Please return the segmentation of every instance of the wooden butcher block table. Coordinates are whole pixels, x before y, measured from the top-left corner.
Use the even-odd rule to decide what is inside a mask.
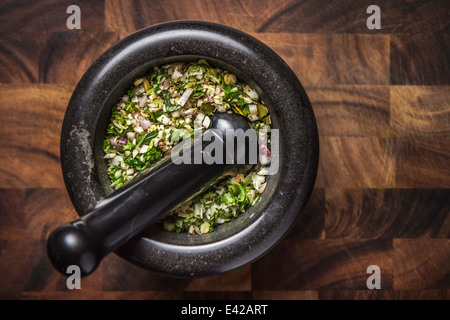
[[[122,1],[73,1],[81,10],[81,29],[67,29],[67,1],[2,1],[0,9],[0,133],[1,141],[0,174],[0,299],[338,299],[449,299],[450,292],[450,77],[448,1],[378,1],[381,13],[381,29],[367,29],[367,7],[377,1],[351,0],[335,1],[206,0]],[[305,87],[317,118],[320,137],[320,157],[319,170],[313,194],[297,225],[274,249],[256,262],[220,276],[197,279],[173,279],[152,274],[126,262],[115,255],[106,256],[97,272],[81,280],[81,290],[69,290],[66,285],[67,278],[55,271],[47,258],[45,247],[47,237],[54,228],[78,217],[66,192],[61,170],[59,148],[62,122],[69,99],[81,76],[100,54],[120,39],[141,28],[161,22],[180,19],[198,19],[226,24],[251,34],[275,50],[291,67]],[[368,289],[367,280],[371,275],[366,269],[373,265],[380,267],[380,289]]]

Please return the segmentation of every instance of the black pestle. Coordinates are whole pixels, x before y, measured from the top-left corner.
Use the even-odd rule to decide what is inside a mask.
[[[192,147],[182,152],[188,152],[192,160],[190,164],[186,163],[176,164],[170,156],[166,157],[148,173],[132,181],[100,202],[89,212],[77,220],[60,226],[50,234],[47,243],[47,252],[50,260],[56,269],[65,275],[69,266],[74,265],[79,266],[82,276],[89,275],[96,269],[103,257],[110,253],[163,217],[179,204],[201,191],[204,186],[221,176],[227,170],[238,167],[248,167],[248,147],[251,143],[245,143],[245,161],[239,160],[235,156],[244,154],[237,149],[242,148],[233,137],[232,144],[234,148],[233,155],[233,165],[226,161],[227,129],[241,129],[245,131],[249,129],[247,120],[236,113],[215,113],[212,119],[212,129],[214,139],[200,144],[202,154],[210,143],[220,143],[224,151],[224,160],[222,164],[218,163],[208,164],[203,161],[198,164],[194,163],[194,154],[196,149]],[[240,165],[236,163],[245,162]]]

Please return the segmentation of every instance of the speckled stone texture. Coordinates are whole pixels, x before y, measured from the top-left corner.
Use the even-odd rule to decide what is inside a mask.
[[[237,219],[223,225],[210,234],[193,236],[168,232],[159,225],[151,226],[148,232],[131,240],[117,250],[116,254],[130,262],[153,272],[176,277],[198,277],[214,275],[232,270],[254,261],[274,247],[295,224],[309,198],[315,182],[319,153],[317,127],[313,111],[306,93],[298,79],[286,63],[270,48],[256,39],[238,30],[222,25],[198,21],[177,21],[152,26],[141,30],[119,41],[98,58],[81,79],[70,100],[63,123],[61,138],[61,158],[63,174],[68,192],[75,208],[80,216],[84,215],[99,201],[114,191],[109,187],[101,147],[112,107],[135,77],[145,74],[154,66],[176,61],[187,61],[205,58],[209,63],[233,72],[242,80],[255,87],[268,107],[275,128],[280,129],[280,167],[278,173],[268,179],[268,186],[261,201]]]

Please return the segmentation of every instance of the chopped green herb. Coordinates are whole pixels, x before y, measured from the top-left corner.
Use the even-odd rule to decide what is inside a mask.
[[[160,161],[183,138],[194,134],[194,122],[198,114],[203,113],[202,118],[213,117],[215,112],[222,112],[232,110],[248,119],[249,127],[258,130],[272,123],[267,109],[254,90],[247,85],[239,81],[235,75],[224,70],[212,66],[203,59],[197,62],[173,63],[157,67],[146,76],[135,79],[124,95],[113,108],[102,146],[108,166],[108,174],[113,188],[119,189],[135,178],[139,172]],[[254,170],[245,175],[236,170],[230,170],[222,179],[194,198],[181,204],[164,219],[163,228],[177,233],[184,232],[201,234],[211,232],[219,225],[234,219],[256,203],[264,189],[266,183],[265,176],[257,173],[264,166],[259,163]],[[180,101],[181,96],[186,92],[187,88],[192,88],[191,92]],[[141,108],[140,101],[145,94],[146,102]],[[206,121],[206,126],[210,125],[211,121]]]

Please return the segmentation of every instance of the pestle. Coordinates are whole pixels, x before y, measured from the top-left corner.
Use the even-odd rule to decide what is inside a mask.
[[[51,233],[47,241],[47,254],[54,267],[65,275],[69,265],[79,266],[82,276],[89,275],[96,269],[103,258],[110,253],[163,217],[179,204],[196,194],[207,184],[215,180],[228,170],[238,167],[244,167],[245,163],[239,165],[236,156],[233,157],[235,164],[216,164],[207,164],[202,160],[200,164],[188,163],[175,164],[170,156],[165,158],[148,173],[130,182],[101,201],[90,211],[75,221],[60,226]],[[212,128],[217,129],[222,135],[214,135],[214,143],[220,142],[225,151],[227,138],[226,129],[241,129],[245,131],[249,129],[248,123],[246,119],[234,113],[215,113],[212,119]],[[234,155],[238,155],[237,148],[244,148],[248,155],[248,144],[238,146],[233,139]],[[210,142],[202,142],[201,147],[203,152]],[[190,158],[194,159],[194,148],[190,148]]]

